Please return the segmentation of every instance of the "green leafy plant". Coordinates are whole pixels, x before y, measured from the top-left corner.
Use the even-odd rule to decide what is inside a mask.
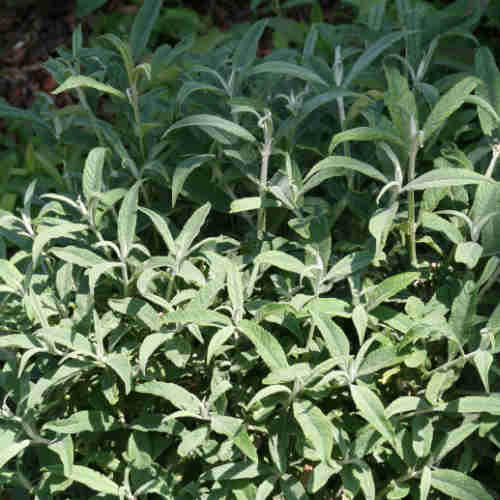
[[[46,64],[60,85],[54,93],[69,92],[77,103],[71,109],[23,116],[5,105],[2,116],[33,119],[58,155],[73,162],[68,183],[49,193],[35,180],[28,185],[19,211],[0,211],[0,389],[3,401],[0,416],[0,486],[7,494],[37,498],[212,499],[276,500],[352,498],[493,499],[500,493],[494,477],[499,445],[498,340],[500,329],[498,233],[498,71],[493,54],[466,31],[475,25],[464,13],[458,37],[455,28],[461,1],[438,15],[450,24],[450,31],[420,30],[427,5],[398,1],[388,20],[370,32],[365,26],[311,25],[301,46],[258,56],[258,43],[273,23],[262,18],[241,34],[218,39],[210,51],[197,51],[195,37],[149,51],[149,41],[162,2],[149,0],[140,9],[128,39],[106,34],[91,48],[83,47],[80,30],[74,33],[73,50]],[[465,73],[440,53],[442,39],[453,38],[473,45],[473,63]],[[365,11],[371,17],[383,4],[379,1]]]

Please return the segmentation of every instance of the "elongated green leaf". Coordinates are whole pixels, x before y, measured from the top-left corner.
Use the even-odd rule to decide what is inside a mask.
[[[103,168],[106,154],[109,149],[101,147],[96,147],[90,151],[86,159],[82,179],[82,188],[85,200],[88,202],[93,193],[100,193],[102,189],[103,181],[102,177],[103,173]]]
[[[119,486],[113,481],[103,474],[85,466],[77,465],[72,465],[71,474],[67,477],[72,480],[78,482],[87,486],[93,490],[106,494],[113,495],[117,497],[119,496]]]
[[[169,127],[163,135],[163,138],[172,131],[180,128],[193,126],[204,127],[209,127],[221,130],[251,142],[255,142],[256,138],[246,129],[235,123],[215,115],[200,114],[198,115],[193,115],[180,120]]]
[[[304,102],[299,115],[289,117],[278,129],[276,133],[276,140],[278,141],[281,137],[286,136],[293,130],[297,128],[311,113],[320,107],[331,102],[332,100],[343,97],[353,96],[357,96],[358,94],[339,87],[335,89],[316,96]]]
[[[479,428],[479,424],[472,422],[465,422],[457,428],[446,432],[443,437],[434,448],[432,454],[434,463],[438,463],[451,451],[457,447]]]
[[[489,379],[489,371],[491,366],[493,362],[493,356],[490,352],[486,351],[480,351],[474,355],[474,363],[477,369],[484,387],[487,392],[490,392]]]
[[[482,82],[478,78],[470,76],[463,79],[442,96],[432,110],[423,127],[425,141],[439,128],[442,126],[449,116],[463,105],[465,98]]]
[[[62,434],[76,434],[87,431],[90,432],[103,432],[112,430],[120,427],[120,425],[113,416],[105,412],[96,410],[89,411],[85,410],[74,413],[69,417],[50,421],[43,425],[43,429],[47,429]]]
[[[96,265],[106,263],[105,259],[91,251],[87,249],[70,245],[63,247],[54,247],[50,249],[50,253],[62,260],[85,268],[89,268]]]
[[[457,226],[451,223],[444,218],[434,213],[423,212],[421,215],[422,225],[427,228],[435,231],[439,231],[446,235],[450,241],[457,245],[465,240],[457,227]]]
[[[145,50],[154,25],[159,15],[163,0],[145,0],[143,4],[135,18],[130,35],[130,43],[134,61],[137,61],[141,57]]]
[[[53,89],[52,93],[57,95],[58,94],[70,90],[77,88],[84,87],[89,87],[102,92],[114,95],[123,99],[127,99],[126,98],[125,94],[111,86],[100,82],[90,77],[80,75],[78,76],[72,76],[68,77],[66,81],[54,90]]]
[[[224,95],[224,91],[218,87],[203,82],[189,81],[185,82],[179,91],[176,96],[178,107],[181,108],[185,100],[193,93],[198,91],[202,91],[212,93],[218,95]]]
[[[256,464],[258,461],[257,451],[248,434],[245,428],[243,420],[236,418],[225,416],[217,415],[212,417],[211,424],[213,430],[218,433],[226,436],[249,458]]]
[[[370,293],[369,302],[367,306],[367,310],[371,310],[375,308],[384,301],[387,300],[406,288],[412,283],[418,279],[421,274],[417,272],[409,272],[405,273],[401,273],[386,279],[376,286],[374,290]]]
[[[34,336],[27,333],[20,334],[8,334],[0,335],[0,348],[10,348],[29,349],[38,348],[42,347],[42,344],[38,338]]]
[[[248,197],[240,198],[231,202],[230,213],[236,213],[244,211],[256,210],[261,208],[262,202],[261,197],[257,196]]]
[[[146,366],[149,359],[156,349],[168,340],[172,338],[174,334],[160,333],[152,333],[145,338],[142,343],[140,347],[139,354],[139,365],[143,374],[146,374]]]
[[[176,245],[178,249],[178,253],[175,257],[179,260],[187,255],[194,240],[198,235],[211,209],[211,204],[208,202],[196,210],[191,216],[185,224],[181,232],[176,239]]]
[[[174,207],[178,196],[182,190],[185,182],[190,173],[195,169],[202,165],[209,160],[215,158],[215,155],[211,154],[206,154],[202,155],[197,155],[194,157],[186,159],[176,166],[172,180],[172,207]]]
[[[311,369],[308,363],[295,363],[289,367],[275,371],[273,371],[265,377],[262,381],[262,383],[267,385],[272,384],[281,384],[291,382],[295,380],[303,380],[309,376],[311,372]]]
[[[314,72],[304,67],[285,61],[268,61],[253,67],[249,74],[254,75],[265,73],[274,73],[294,77],[308,82],[317,83],[325,86],[329,86],[323,79]]]
[[[186,410],[195,414],[201,414],[202,403],[196,396],[177,384],[156,381],[152,381],[139,385],[134,388],[135,391],[140,393],[151,394],[160,397],[169,401],[172,405],[181,410]]]
[[[406,146],[400,137],[385,130],[372,127],[359,127],[351,129],[338,133],[333,137],[329,146],[329,154],[331,154],[340,143],[351,141],[367,141],[371,142],[376,141],[382,141],[389,142],[398,146],[402,147]]]
[[[152,210],[144,207],[140,207],[139,210],[144,213],[150,217],[163,240],[169,252],[175,256],[177,253],[177,248],[169,228],[164,218]]]
[[[333,280],[335,282],[342,280],[368,266],[373,259],[374,255],[373,251],[360,251],[358,252],[354,252],[344,257],[334,265],[332,267],[328,272],[325,278],[325,281]]]
[[[37,265],[39,257],[42,252],[44,247],[50,240],[63,237],[70,237],[72,232],[78,232],[86,230],[88,226],[84,224],[76,224],[68,222],[61,223],[62,224],[40,231],[33,242],[32,257],[33,269],[35,269]]]
[[[8,285],[14,290],[19,290],[22,286],[23,275],[16,267],[13,263],[7,260],[1,259],[0,262],[0,278]]]
[[[284,474],[280,480],[280,484],[286,500],[309,500],[309,497],[306,492],[303,485],[298,479],[293,476],[289,474]]]
[[[310,492],[314,494],[322,488],[328,481],[332,475],[337,474],[341,470],[341,466],[332,461],[331,460],[328,464],[321,462],[313,469],[312,476],[310,483]]]
[[[224,343],[233,335],[234,331],[234,326],[230,325],[223,328],[218,331],[211,339],[208,346],[207,351],[207,364],[210,364],[211,360],[219,354],[224,348]]]
[[[132,367],[128,358],[126,354],[117,353],[113,353],[105,357],[106,364],[114,370],[114,371],[120,378],[124,384],[125,388],[125,394],[129,394],[131,390],[132,382]]]
[[[242,320],[237,325],[238,329],[246,335],[254,345],[259,355],[271,371],[289,367],[288,366],[287,358],[279,342],[266,330],[254,322],[249,320]]]
[[[264,476],[269,476],[276,470],[269,465],[263,464],[248,463],[248,461],[242,461],[238,462],[232,462],[217,466],[199,476],[199,482],[212,481],[237,480],[240,479],[253,479]]]
[[[420,500],[427,500],[428,496],[431,486],[432,471],[431,470],[428,466],[424,466],[422,474],[421,476],[420,487]]]
[[[275,266],[286,271],[293,272],[300,275],[304,274],[306,270],[306,266],[296,258],[284,252],[275,250],[271,250],[260,253],[254,261],[255,265],[260,264],[266,264]]]
[[[332,358],[339,356],[348,356],[350,351],[349,341],[342,330],[328,315],[312,310],[311,313],[314,323],[320,331],[325,341],[328,350]]]
[[[247,410],[249,410],[258,402],[270,396],[280,393],[284,393],[285,397],[291,394],[291,392],[289,388],[283,385],[271,385],[273,386],[266,387],[258,391],[253,397],[247,405]]]
[[[473,241],[467,242],[462,242],[457,245],[455,253],[455,261],[458,263],[462,263],[466,265],[469,269],[473,269],[477,264],[482,255],[483,251],[483,247],[477,243]]]
[[[389,182],[385,175],[370,165],[350,157],[344,156],[334,156],[328,157],[314,165],[304,178],[304,187],[299,194],[304,194],[328,179],[336,176],[345,175],[344,169],[357,171],[369,177],[376,179],[385,183]]]
[[[306,400],[296,400],[293,404],[293,410],[294,416],[302,429],[304,435],[311,443],[321,460],[327,463],[330,458],[332,451],[334,439],[334,431],[332,422],[324,414],[320,409],[311,402]]]
[[[30,444],[30,440],[26,440],[16,441],[16,432],[11,429],[7,428],[0,430],[0,468],[3,468],[6,463],[17,455]]]
[[[431,483],[432,487],[449,496],[461,500],[493,500],[493,498],[479,482],[458,471],[446,469],[436,469],[432,470]]]
[[[454,413],[488,413],[494,415],[500,415],[500,397],[493,395],[488,396],[468,396],[449,402],[444,409],[444,411]]]
[[[259,41],[269,21],[268,19],[262,19],[251,26],[240,41],[237,47],[232,60],[233,67],[238,71],[243,71],[252,64],[255,59]]]
[[[64,475],[68,476],[72,473],[72,469],[74,461],[74,449],[72,436],[68,434],[62,438],[48,445],[48,448],[57,454],[61,460],[63,465]]]
[[[136,233],[138,197],[138,192],[142,181],[137,181],[128,191],[121,204],[118,216],[118,239],[122,256],[122,258],[126,258],[130,252]]]
[[[418,177],[411,182],[405,185],[401,192],[416,190],[421,190],[429,188],[439,188],[472,184],[479,184],[485,182],[494,183],[494,181],[480,174],[465,169],[451,168],[445,167],[432,170]]]
[[[367,48],[363,53],[356,61],[342,83],[344,87],[349,87],[349,86],[357,75],[367,67],[385,50],[392,45],[403,38],[406,34],[406,32],[403,31],[392,33],[381,38],[376,42]]]
[[[357,408],[364,419],[371,425],[376,428],[379,433],[388,440],[392,442],[394,438],[394,430],[390,422],[385,415],[382,403],[378,397],[368,388],[364,386],[352,385],[350,387],[352,396]]]

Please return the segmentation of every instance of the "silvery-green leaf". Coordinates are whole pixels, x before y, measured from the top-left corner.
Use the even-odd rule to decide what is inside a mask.
[[[481,350],[474,355],[474,364],[475,364],[486,392],[490,393],[489,378],[489,371],[493,362],[493,357],[490,352]]]
[[[67,78],[63,84],[59,85],[56,89],[52,91],[52,94],[57,94],[73,89],[83,87],[88,87],[93,88],[101,92],[108,93],[114,95],[123,99],[127,99],[126,98],[125,94],[111,86],[100,82],[91,77],[80,75],[76,76],[71,76]]]
[[[391,143],[401,147],[405,147],[404,143],[400,137],[385,130],[372,127],[356,127],[336,134],[332,139],[328,150],[329,154],[332,154],[336,147],[340,144],[349,141],[367,141],[372,142],[379,141],[383,141]],[[381,173],[380,177],[384,177]]]
[[[71,469],[71,473],[66,477],[74,481],[85,485],[95,491],[117,497],[119,496],[119,486],[113,481],[103,474],[88,467],[74,464]]]
[[[89,227],[84,224],[76,224],[68,222],[64,222],[56,226],[41,230],[36,236],[33,243],[32,254],[33,269],[35,269],[37,265],[39,257],[42,252],[44,247],[50,240],[64,237],[71,238],[73,237],[71,233],[84,231]]]
[[[353,252],[347,255],[331,267],[324,279],[326,281],[332,280],[337,281],[344,279],[366,267],[372,262],[374,255],[373,251],[360,251],[358,252]]]
[[[145,0],[134,19],[129,39],[133,57],[133,60],[137,62],[144,53],[154,25],[159,15],[163,0]]]
[[[363,53],[356,61],[343,81],[342,85],[347,88],[357,76],[360,73],[374,61],[382,52],[395,43],[403,38],[407,33],[403,31],[391,33],[381,38],[367,48]]]
[[[332,475],[337,474],[341,470],[341,466],[335,463],[335,467],[332,467],[332,461],[330,460],[328,464],[324,462],[320,462],[319,464],[315,466],[312,472],[312,476],[310,482],[310,492],[314,494],[322,488],[328,481]]]
[[[408,272],[397,274],[386,279],[376,286],[374,290],[370,293],[368,301],[367,310],[369,311],[377,307],[378,305],[387,300],[406,288],[420,277],[420,273],[416,272]]]
[[[341,156],[333,155],[322,160],[312,167],[304,178],[304,186],[298,195],[302,195],[319,185],[324,181],[332,177],[345,175],[344,169],[353,170],[361,173],[367,176],[381,181],[387,184],[388,180],[384,174],[379,171],[371,165],[361,161],[345,156]]]
[[[186,410],[195,414],[201,415],[202,403],[196,396],[177,384],[158,381],[152,381],[137,385],[134,389],[135,391],[140,393],[149,394],[160,397],[169,401],[172,405],[181,410]]]
[[[246,406],[247,410],[250,410],[255,404],[264,399],[268,397],[279,393],[283,393],[287,396],[291,394],[291,392],[289,388],[283,385],[273,385],[259,390],[252,398]]]
[[[450,452],[457,447],[479,428],[479,424],[475,422],[467,422],[465,421],[457,428],[447,431],[436,445],[433,447],[432,454],[433,463],[438,463]]]
[[[189,431],[182,436],[182,440],[177,449],[177,452],[180,457],[186,457],[197,448],[203,444],[208,438],[210,433],[210,429],[207,425],[203,425],[191,431]]]
[[[452,242],[457,245],[465,240],[464,239],[460,231],[455,224],[448,221],[444,218],[434,213],[423,212],[421,215],[421,221],[423,226],[429,229],[442,232]]]
[[[248,68],[252,64],[255,59],[259,41],[269,21],[268,19],[263,19],[253,24],[250,29],[248,29],[237,47],[232,59],[232,64],[234,69],[241,72]]]
[[[178,252],[176,255],[177,260],[187,255],[190,248],[194,240],[198,235],[211,209],[211,204],[208,202],[196,210],[186,222],[181,232],[178,236],[175,241]]]
[[[17,441],[16,438],[17,432],[13,431],[13,429],[5,428],[0,431],[0,468],[3,468],[6,463],[17,455],[23,450],[30,445],[30,440],[26,439],[25,440]]]
[[[130,83],[133,74],[134,66],[132,51],[129,43],[122,41],[117,35],[110,33],[101,36],[101,38],[105,39],[115,47],[120,53]]]
[[[106,356],[105,359],[106,364],[114,370],[114,371],[120,378],[124,384],[125,388],[125,394],[129,394],[131,390],[132,382],[132,367],[129,359],[126,354],[117,353],[113,353]]]
[[[210,364],[211,360],[215,357],[224,349],[224,345],[227,340],[233,335],[234,331],[234,325],[229,325],[218,330],[215,334],[211,339],[208,346],[207,351],[207,364]]]
[[[62,247],[52,247],[49,252],[63,261],[86,268],[90,268],[93,266],[100,264],[105,264],[107,261],[97,254],[87,249],[70,245]]]
[[[479,184],[484,182],[493,183],[494,181],[478,173],[463,169],[444,167],[432,170],[418,177],[404,186],[401,192],[418,190],[422,190],[430,188],[437,188],[466,185],[471,184]]]
[[[129,253],[136,235],[137,214],[138,198],[138,192],[142,181],[137,181],[129,190],[125,196],[120,207],[118,218],[118,241],[119,241],[122,258],[125,259]]]
[[[334,439],[334,434],[333,425],[330,419],[312,402],[305,400],[297,400],[293,402],[293,410],[294,416],[301,428],[307,440],[309,440],[317,453],[323,461],[328,462],[331,456]]]
[[[74,448],[72,436],[68,434],[61,439],[54,441],[48,445],[48,448],[58,455],[63,465],[64,476],[68,476],[72,473],[72,469],[74,462]]]
[[[316,83],[325,86],[329,85],[321,77],[311,70],[302,66],[296,65],[296,64],[284,61],[268,61],[255,66],[250,70],[249,75],[255,75],[265,73],[275,73],[279,75],[284,75],[301,79],[307,82]]]
[[[42,429],[47,429],[62,434],[77,434],[83,432],[106,432],[120,427],[120,425],[112,415],[103,411],[93,410],[83,410],[72,414],[68,417],[54,420],[48,422],[43,425]]]
[[[424,466],[421,477],[419,489],[420,489],[420,500],[427,500],[428,496],[431,486],[432,471],[428,466]]]
[[[166,245],[169,252],[175,256],[177,252],[177,248],[176,246],[170,230],[164,218],[154,211],[144,207],[140,207],[139,210],[144,213],[150,217],[161,236]]]
[[[481,257],[483,252],[482,246],[475,242],[462,242],[457,245],[455,252],[455,261],[458,263],[462,263],[466,265],[469,269],[473,269],[476,265]]]
[[[258,463],[257,451],[248,434],[244,424],[244,421],[240,419],[232,417],[219,415],[214,415],[211,420],[211,429],[218,433],[225,435],[249,458],[255,463]]]
[[[449,116],[461,107],[465,99],[481,82],[477,77],[469,76],[464,78],[443,95],[436,104],[427,118],[423,128],[425,140],[427,140],[436,130],[442,126]]]
[[[286,355],[278,340],[266,330],[254,322],[249,320],[241,320],[237,326],[240,331],[245,334],[254,345],[259,355],[267,366],[272,370],[277,370],[288,367]]]
[[[231,462],[217,466],[203,473],[199,478],[199,482],[212,481],[237,480],[240,479],[254,479],[259,477],[272,475],[271,474],[276,470],[269,465],[263,464],[250,463],[247,461],[242,461],[238,462]]]
[[[175,207],[176,201],[183,188],[185,182],[190,173],[195,169],[202,165],[209,160],[215,158],[215,155],[211,154],[204,154],[202,155],[197,155],[182,161],[176,166],[172,180],[172,207]]]
[[[411,420],[412,440],[413,449],[417,457],[422,458],[426,457],[430,453],[434,432],[434,428],[432,418],[428,415],[417,415]]]
[[[261,253],[255,258],[254,263],[255,265],[262,264],[266,264],[275,266],[286,271],[289,271],[301,275],[305,274],[307,271],[306,266],[299,260],[295,257],[279,250],[269,250]]]
[[[169,133],[174,130],[185,127],[196,126],[203,128],[210,128],[219,129],[235,136],[254,143],[257,139],[246,129],[235,123],[215,115],[200,114],[198,115],[192,115],[180,120],[169,127],[163,135],[164,138]]]
[[[392,425],[385,415],[383,406],[380,400],[368,387],[355,385],[350,386],[352,396],[358,410],[363,418],[371,425],[376,428],[379,433],[385,438],[391,442],[393,441],[395,435]]]
[[[91,150],[87,156],[82,177],[82,187],[84,198],[88,203],[93,193],[100,193],[103,185],[103,168],[106,154],[109,149],[102,147],[96,147]]]
[[[480,483],[461,472],[447,469],[436,468],[432,470],[431,483],[433,488],[451,497],[461,500],[493,500],[493,498]]]
[[[298,479],[293,476],[289,474],[284,474],[280,479],[280,484],[286,500],[309,500],[309,497],[306,492],[303,485]]]
[[[350,351],[350,346],[349,341],[342,329],[326,314],[312,310],[311,313],[315,326],[319,329],[324,340],[331,357],[334,358],[338,356],[348,356]]]

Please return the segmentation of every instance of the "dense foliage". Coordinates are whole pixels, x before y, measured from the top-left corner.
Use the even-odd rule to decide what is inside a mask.
[[[492,499],[500,495],[497,481],[500,440],[500,372],[496,364],[500,329],[500,191],[495,168],[499,154],[500,75],[493,53],[472,35],[486,6],[470,11],[466,0],[459,0],[444,9],[411,0],[379,1],[363,10],[355,24],[333,25],[319,22],[307,27],[303,39],[286,40],[282,18],[265,18],[225,33],[186,37],[175,46],[163,44],[150,53],[148,44],[161,10],[162,0],[145,0],[127,39],[108,33],[85,47],[80,29],[74,32],[72,49],[45,64],[59,84],[54,93],[70,92],[76,104],[59,109],[42,96],[32,110],[20,110],[0,102],[0,115],[28,127],[34,139],[28,159],[32,176],[20,210],[0,211],[0,466],[0,486],[11,498],[62,499],[142,499],[331,500],[335,498]],[[276,49],[267,52],[260,44],[271,36]]]

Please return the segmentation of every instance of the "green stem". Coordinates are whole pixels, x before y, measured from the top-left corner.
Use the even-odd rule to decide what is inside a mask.
[[[418,268],[418,263],[416,251],[416,232],[415,209],[415,198],[414,191],[409,191],[408,198],[408,231],[410,250],[410,257],[411,265]],[[413,140],[412,148],[409,155],[408,178],[408,183],[412,182],[415,177],[415,168],[417,154],[418,150],[417,140],[416,136]]]

